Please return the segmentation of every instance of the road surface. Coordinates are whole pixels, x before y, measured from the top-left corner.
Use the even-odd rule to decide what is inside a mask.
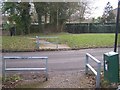
[[[3,56],[48,56],[48,64],[49,72],[56,72],[71,71],[75,71],[84,70],[85,68],[84,69],[85,63],[85,54],[88,53],[89,53],[95,57],[102,62],[103,62],[103,54],[106,52],[113,51],[113,48],[98,48],[94,49],[85,49],[77,50],[61,51],[48,51],[32,52],[20,52],[6,53],[2,53]],[[11,60],[10,62],[10,59],[7,63],[7,67],[25,67],[23,66],[30,67],[28,66],[33,67],[38,67],[40,66],[40,62],[35,60]],[[95,65],[91,60],[90,63],[94,64]],[[102,64],[103,66],[103,63]]]

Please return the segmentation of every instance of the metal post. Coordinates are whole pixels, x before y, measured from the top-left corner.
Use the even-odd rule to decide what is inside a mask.
[[[117,15],[116,22],[116,27],[115,38],[114,51],[115,53],[117,50],[117,40],[118,36],[119,24],[119,19],[120,7],[120,0],[119,0],[118,5]]]
[[[85,66],[85,74],[88,74],[88,66],[87,68],[88,60],[88,55],[86,53],[86,57]]]
[[[2,73],[3,83],[5,80],[5,67],[6,67],[5,63],[5,59],[3,57],[2,60]]]
[[[48,67],[47,62],[48,64],[48,59],[46,57],[46,82],[48,79]]]
[[[97,71],[96,82],[96,88],[99,88],[100,86],[100,78],[101,74],[100,76],[101,72],[101,63],[98,63]]]
[[[58,49],[58,38],[56,38],[56,49]]]
[[[88,71],[88,67],[96,76],[96,88],[99,88],[100,87],[100,83],[101,69],[101,62],[97,59],[88,53],[86,53],[86,57],[85,68],[85,72],[87,75]],[[90,65],[88,59],[89,61],[89,57],[90,58],[96,62],[97,64],[97,71]]]

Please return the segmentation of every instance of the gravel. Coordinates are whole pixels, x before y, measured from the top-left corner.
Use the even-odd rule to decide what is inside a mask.
[[[52,74],[54,73],[50,74],[50,78],[48,82],[46,82],[46,86],[43,88],[91,88],[95,87],[94,82],[94,80],[91,80],[93,79],[89,77],[84,74],[84,72],[80,71],[82,72],[68,72],[60,73]]]
[[[95,79],[93,75],[89,74],[90,75],[85,75],[84,71],[68,71],[64,72],[49,72],[49,76],[48,81],[45,81],[45,77],[44,73],[21,73],[17,74],[21,77],[21,80],[18,80],[14,82],[10,82],[9,80],[9,83],[7,82],[3,84],[3,87],[12,88],[10,87],[15,87],[30,88],[95,88]]]

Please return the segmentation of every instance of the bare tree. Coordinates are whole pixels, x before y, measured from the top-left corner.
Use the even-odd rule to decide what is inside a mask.
[[[111,2],[108,2],[104,9],[103,15],[102,16],[104,24],[105,23],[110,22],[114,19],[115,19],[115,16],[112,10],[113,10],[113,8],[110,3]]]
[[[81,0],[79,3],[78,1],[75,7],[74,13],[71,15],[72,21],[80,20],[78,21],[80,22],[84,20],[84,19],[89,17],[91,14],[92,8],[94,8],[90,6],[91,1],[85,0]]]

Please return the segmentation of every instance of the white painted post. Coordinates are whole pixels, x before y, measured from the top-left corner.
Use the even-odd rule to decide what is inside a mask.
[[[47,66],[48,62],[48,58],[46,58],[46,82],[48,79],[48,64]]]
[[[101,70],[101,63],[99,62],[97,67],[97,71],[96,82],[96,88],[99,88],[100,86],[100,82]]]
[[[88,66],[87,68],[88,60],[88,55],[86,53],[86,57],[85,66],[85,74],[89,73],[88,72]]]
[[[5,61],[3,57],[2,59],[2,73],[3,83],[5,80]]]
[[[101,69],[101,62],[97,59],[88,53],[86,53],[86,57],[85,68],[85,72],[87,75],[88,71],[88,67],[96,76],[96,88],[100,88],[100,83]],[[94,68],[92,68],[92,67],[89,63],[88,65],[89,60],[88,62],[89,59],[90,58],[97,63],[97,70],[96,72]]]
[[[56,38],[56,49],[58,49],[58,41],[59,43],[57,36]]]
[[[3,79],[4,82],[6,75],[5,77],[6,73],[5,75],[6,71],[28,71],[33,70],[31,71],[45,70],[46,80],[47,82],[48,78],[48,57],[30,57],[32,56],[28,57],[21,57],[17,56],[16,58],[16,56],[10,57],[5,57],[7,56],[3,57],[3,62],[2,60],[3,67],[2,65]],[[45,59],[46,60],[45,63],[45,68],[6,68],[6,59]]]

